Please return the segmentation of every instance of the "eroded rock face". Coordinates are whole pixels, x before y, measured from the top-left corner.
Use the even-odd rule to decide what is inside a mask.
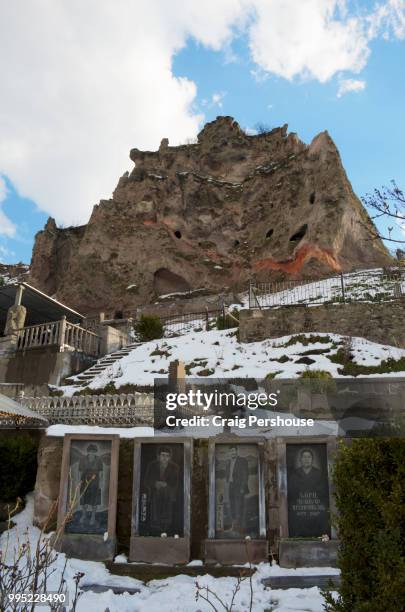
[[[282,276],[307,277],[327,274],[332,271],[383,265],[389,262],[388,254],[380,241],[371,240],[371,222],[361,203],[353,192],[344,170],[336,147],[327,132],[320,133],[309,146],[300,141],[296,134],[287,134],[287,126],[254,136],[246,135],[231,117],[220,117],[203,128],[196,144],[170,147],[164,138],[158,151],[150,152],[132,149],[130,156],[135,165],[132,172],[121,177],[111,199],[95,206],[88,224],[79,228],[58,229],[52,219],[37,236],[31,265],[31,283],[85,313],[120,310],[127,311],[153,300],[157,295],[204,287],[218,289],[240,287],[253,276],[265,280]]]

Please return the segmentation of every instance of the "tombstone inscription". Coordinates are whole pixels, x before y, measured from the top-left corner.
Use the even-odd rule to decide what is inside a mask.
[[[327,454],[326,444],[286,444],[287,480],[288,528],[290,537],[318,537],[325,534],[330,535],[329,502],[329,488]]]

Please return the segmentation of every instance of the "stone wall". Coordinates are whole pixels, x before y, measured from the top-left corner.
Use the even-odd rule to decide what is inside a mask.
[[[276,309],[252,310],[242,310],[240,314],[239,337],[241,342],[250,342],[287,335],[310,332],[325,333],[334,333],[346,336],[358,336],[374,342],[405,348],[405,299],[393,302],[381,303],[353,303],[317,306],[313,307],[296,306]]]
[[[51,508],[55,508],[59,492],[63,442],[63,438],[44,435],[40,442],[38,454],[38,467],[35,497],[34,524],[43,527]],[[191,492],[191,558],[203,559],[203,541],[208,537],[208,487],[209,481],[208,458],[208,441],[203,439],[194,439],[194,447]],[[130,539],[131,523],[133,476],[133,439],[120,439],[118,486],[117,501],[117,551],[128,553]],[[267,536],[271,549],[275,551],[275,544],[279,536],[279,504],[276,475],[277,465],[276,440],[267,440],[265,450],[265,485]],[[54,521],[50,523],[50,528],[54,528],[55,512]]]
[[[34,348],[24,351],[18,351],[10,356],[0,357],[0,382],[24,383],[28,386],[33,386],[43,384],[59,385],[65,377],[81,372],[91,366],[95,360],[78,351],[68,351],[60,352],[58,346],[48,346],[46,347]]]

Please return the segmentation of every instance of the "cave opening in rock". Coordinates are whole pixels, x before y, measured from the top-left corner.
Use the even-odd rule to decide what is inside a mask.
[[[234,247],[238,247],[240,245],[240,241],[236,239],[235,241],[234,239]]]
[[[297,242],[301,240],[305,235],[307,232],[308,226],[306,223],[299,228],[300,229],[289,238],[290,242]]]
[[[312,192],[309,198],[310,205],[311,203],[312,205],[315,201],[316,193],[314,192]]]
[[[274,229],[272,228],[267,231],[266,236],[267,239],[272,237],[273,233],[274,233]]]
[[[174,233],[175,237],[179,239],[183,238],[182,237],[181,231],[180,230],[176,230]]]
[[[191,288],[188,282],[181,276],[173,272],[166,268],[159,268],[154,274],[153,286],[156,294],[161,295],[172,293],[189,291]]]

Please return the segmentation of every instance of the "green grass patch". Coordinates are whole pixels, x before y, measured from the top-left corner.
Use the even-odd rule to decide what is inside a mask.
[[[201,369],[198,373],[197,371],[197,376],[201,376],[204,377],[212,375],[215,371],[214,369],[207,368],[202,370]]]
[[[149,356],[163,356],[167,358],[172,354],[167,350],[157,348],[149,354],[151,355]]]
[[[380,374],[401,372],[405,372],[405,357],[403,357],[398,360],[391,358],[382,361],[381,364],[374,366],[367,366],[355,363],[352,360],[346,363],[338,370],[340,374],[354,376],[363,375]]]
[[[284,348],[291,346],[300,342],[303,346],[307,346],[311,344],[321,343],[325,344],[333,342],[330,336],[311,335],[307,336],[303,334],[298,334],[298,335],[291,337],[290,340],[283,345]]]

